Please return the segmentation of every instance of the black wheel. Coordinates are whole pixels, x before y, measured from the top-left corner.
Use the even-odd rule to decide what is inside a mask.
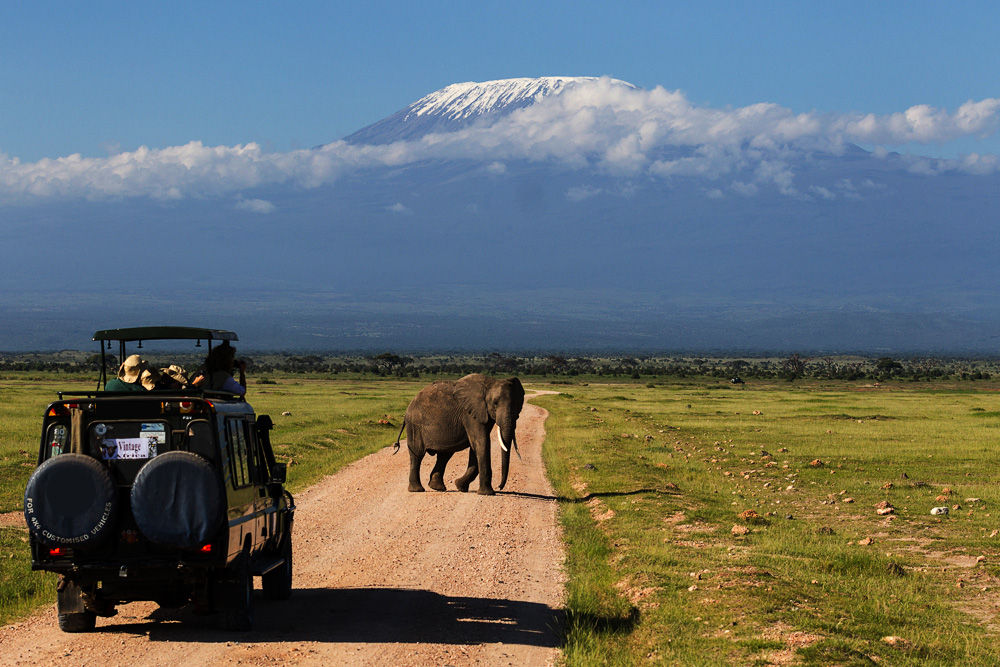
[[[58,624],[60,629],[65,632],[69,633],[90,632],[94,630],[96,626],[96,613],[85,611],[83,612],[58,613]]]
[[[75,580],[61,578],[57,588],[57,602],[56,607],[59,627],[63,632],[73,633],[94,631],[96,623],[96,613],[86,609],[83,590]]]
[[[108,471],[95,459],[78,453],[66,453],[47,460],[36,469],[26,485],[24,499],[24,513],[27,524],[36,539],[49,546],[70,546],[76,549],[84,549],[99,545],[114,528],[118,501],[117,493]]]
[[[218,532],[224,520],[224,495],[218,475],[210,463],[193,453],[181,451],[170,451],[153,458],[142,467],[136,477],[131,490],[131,506],[137,525],[145,537],[158,545],[186,549],[195,549],[212,540]]]
[[[222,624],[224,629],[234,631],[251,631],[253,626],[253,577],[249,569],[249,558],[244,553],[231,567],[227,577],[220,585],[222,596],[221,604],[222,610]]]
[[[285,600],[290,597],[292,589],[292,543],[290,533],[282,543],[279,555],[284,559],[284,564],[262,576],[262,586],[265,597],[271,600]]]

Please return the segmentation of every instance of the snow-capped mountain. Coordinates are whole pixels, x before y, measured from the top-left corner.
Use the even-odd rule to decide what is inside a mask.
[[[346,142],[361,144],[384,144],[402,140],[413,140],[432,132],[453,131],[477,121],[487,120],[533,104],[544,97],[558,94],[573,86],[598,81],[599,77],[571,77],[548,76],[533,78],[517,78],[478,82],[455,83],[425,96],[385,119],[361,129],[345,138]],[[611,84],[635,89],[631,83],[615,79],[607,79]]]
[[[544,77],[454,84],[422,97],[386,119],[318,148],[270,155],[255,145],[213,147],[196,144],[98,159],[70,159],[6,167],[26,191],[62,194],[2,210],[0,298],[0,350],[69,345],[109,322],[132,322],[152,304],[183,322],[227,323],[263,348],[690,351],[841,351],[994,353],[1000,334],[1000,160],[990,155],[950,161],[894,153],[884,148],[934,131],[943,136],[991,131],[993,101],[968,103],[953,113],[917,108],[889,116],[798,113],[770,102],[730,110],[701,106],[661,86],[648,91],[608,77]],[[130,280],[131,300],[123,298],[117,272],[86,274],[72,293],[58,267],[77,266],[81,257],[131,257],[137,232],[147,248],[174,247],[179,238],[195,239],[161,271],[148,271]],[[70,325],[83,329],[78,337],[64,337]],[[0,207],[6,185],[0,159]]]

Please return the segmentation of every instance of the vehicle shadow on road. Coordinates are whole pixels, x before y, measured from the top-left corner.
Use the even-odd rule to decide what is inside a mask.
[[[103,626],[98,631],[147,635],[151,641],[227,642],[232,641],[264,642],[301,641],[344,643],[417,643],[466,644],[498,643],[550,647],[558,647],[562,612],[540,603],[502,599],[445,596],[431,591],[393,588],[349,588],[345,589],[295,589],[289,601],[269,601],[262,598],[258,590],[255,600],[255,630],[251,633],[236,633],[218,630],[218,615],[197,616],[186,610],[158,610],[145,622]]]

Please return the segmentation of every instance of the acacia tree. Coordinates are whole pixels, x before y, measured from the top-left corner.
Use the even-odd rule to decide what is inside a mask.
[[[782,365],[785,377],[790,381],[803,377],[805,374],[806,360],[801,358],[798,353],[793,353],[789,358],[783,361]]]

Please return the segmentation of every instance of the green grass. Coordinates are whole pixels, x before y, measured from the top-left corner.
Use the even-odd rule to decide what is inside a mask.
[[[30,553],[27,543],[27,531],[21,528],[0,526],[0,624],[8,623],[33,610],[42,604],[55,602],[55,575],[42,572],[31,572],[30,567]]]
[[[1000,474],[993,464],[1000,428],[996,383],[884,383],[879,389],[860,382],[751,382],[741,389],[711,378],[622,384],[567,383],[548,386],[564,393],[532,400],[550,410],[544,455],[560,504],[568,557],[564,658],[569,665],[696,664],[918,665],[1000,664],[994,627],[1000,592]],[[250,398],[258,412],[273,416],[276,453],[289,464],[289,487],[298,491],[355,459],[394,442],[406,403],[426,380],[400,381],[272,376],[275,384],[251,384]],[[10,374],[0,381],[0,509],[17,511],[35,456],[41,412],[67,379]],[[51,579],[29,574],[23,528],[0,528],[0,622],[7,622],[51,597]],[[895,506],[895,520],[877,515],[874,506],[884,500]],[[930,507],[961,505],[944,518],[929,515]],[[887,635],[903,638],[893,646],[883,640]],[[394,426],[377,423],[386,414]],[[734,536],[734,525],[750,531]]]
[[[550,410],[544,458],[560,498],[568,548],[569,587],[566,656],[567,664],[632,664],[648,660],[685,664],[767,664],[791,657],[805,664],[999,664],[1000,651],[971,608],[987,599],[1000,604],[996,575],[1000,570],[1000,541],[992,535],[1000,507],[999,473],[992,467],[998,425],[974,408],[996,404],[993,392],[887,386],[756,384],[740,390],[703,383],[654,387],[597,385],[565,387],[572,396],[545,396],[534,401]],[[943,520],[929,515],[931,506],[962,505]],[[876,514],[875,505],[886,499],[896,508],[894,520]],[[594,632],[590,618],[618,619],[608,632]],[[908,643],[889,646],[882,637],[900,636]],[[734,524],[749,528],[747,536],[733,535]],[[739,518],[744,510],[754,510],[759,519]],[[947,500],[935,500],[947,487],[952,490]]]

